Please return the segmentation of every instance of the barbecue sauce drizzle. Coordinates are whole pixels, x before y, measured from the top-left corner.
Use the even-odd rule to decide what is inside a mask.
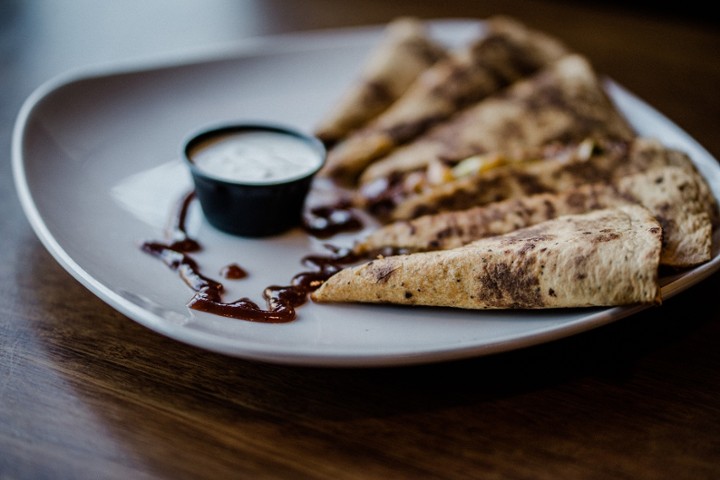
[[[175,218],[170,235],[173,240],[170,244],[152,241],[144,242],[141,247],[143,251],[159,259],[172,270],[177,272],[181,278],[195,293],[187,305],[192,309],[232,318],[265,323],[288,323],[296,318],[296,308],[307,302],[308,294],[317,289],[328,278],[342,269],[344,265],[357,261],[359,257],[349,250],[326,245],[332,252],[330,256],[310,255],[303,258],[301,262],[312,270],[300,272],[291,279],[290,285],[284,286],[271,285],[265,288],[263,295],[267,305],[265,310],[248,298],[243,298],[227,303],[222,301],[223,284],[201,274],[199,265],[187,254],[201,250],[201,245],[187,234],[185,223],[189,207],[196,195],[193,190],[183,198]],[[316,227],[305,229],[324,238],[338,232],[343,227],[329,222],[327,232]],[[243,278],[247,273],[239,266],[234,264],[224,268],[225,278]],[[358,227],[354,221],[348,221],[347,226],[352,229]],[[331,211],[324,212],[330,215]]]
[[[306,232],[318,238],[327,238],[341,232],[357,231],[363,228],[363,223],[353,211],[351,202],[347,200],[339,200],[334,204],[317,206],[310,209],[303,217],[303,227]]]

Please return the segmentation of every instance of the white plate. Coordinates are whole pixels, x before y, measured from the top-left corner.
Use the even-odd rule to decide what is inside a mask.
[[[138,248],[144,240],[161,240],[174,204],[192,185],[179,159],[182,139],[204,126],[237,120],[277,121],[309,131],[352,79],[371,47],[378,41],[383,26],[372,27],[281,36],[223,49],[77,72],[54,79],[41,87],[25,102],[17,120],[13,141],[13,169],[20,200],[31,225],[46,248],[65,269],[93,293],[126,316],[155,331],[184,343],[237,357],[277,363],[324,366],[372,366],[422,363],[489,354],[546,342],[597,327],[639,311],[644,307],[538,311],[473,312],[444,309],[357,305],[318,305],[310,302],[299,308],[297,320],[284,324],[262,324],[204,314],[185,307],[193,292],[173,272]],[[196,257],[204,273],[217,279],[220,268],[235,261],[251,273],[245,281],[225,281],[228,301],[247,296],[261,303],[262,288],[274,284],[286,285],[302,269],[299,258],[311,252],[325,252],[323,242],[296,231],[267,240],[240,239],[212,229],[194,204],[189,220],[190,233],[207,248]],[[710,183],[716,197],[720,195],[720,169],[716,160],[675,124],[609,79],[606,89],[642,135],[654,136],[689,153]],[[432,21],[433,33],[450,43],[462,43],[482,29],[482,22],[463,20]],[[666,299],[707,277],[720,266],[717,252],[711,262],[672,278],[665,278],[662,293]],[[348,246],[353,237],[346,235],[331,239],[330,243]]]

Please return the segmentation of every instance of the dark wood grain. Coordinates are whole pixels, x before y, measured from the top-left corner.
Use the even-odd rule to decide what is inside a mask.
[[[720,94],[720,33],[711,17],[675,9],[652,10],[641,4],[540,1],[336,1],[330,0],[218,2],[91,1],[27,2],[7,0],[0,5],[0,142],[5,153],[0,159],[0,449],[1,479],[143,478],[381,479],[720,479],[720,316],[716,301],[720,280],[718,274],[652,309],[601,328],[549,344],[484,358],[404,368],[336,369],[288,367],[230,358],[181,344],[146,329],[107,306],[67,274],[44,249],[22,213],[12,181],[10,153],[12,126],[23,101],[38,85],[60,72],[82,65],[290,31],[383,23],[397,16],[410,14],[425,18],[472,17],[506,13],[557,36],[590,58],[597,69],[613,78],[676,122],[715,156],[720,157]]]

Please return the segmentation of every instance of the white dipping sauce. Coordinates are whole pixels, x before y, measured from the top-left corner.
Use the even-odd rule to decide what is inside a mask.
[[[319,168],[323,159],[318,150],[302,138],[280,132],[250,130],[219,134],[195,145],[189,153],[190,159],[201,170],[210,175],[229,181],[259,183],[275,183],[300,177]]]

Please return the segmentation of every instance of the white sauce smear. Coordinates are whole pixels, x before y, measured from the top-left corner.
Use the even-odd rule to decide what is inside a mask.
[[[216,177],[230,181],[245,182],[274,182],[292,179],[315,170],[319,167],[323,159],[316,149],[301,138],[279,132],[265,131],[248,131],[227,133],[209,139],[196,145],[189,154],[192,161],[201,170]]]

